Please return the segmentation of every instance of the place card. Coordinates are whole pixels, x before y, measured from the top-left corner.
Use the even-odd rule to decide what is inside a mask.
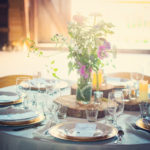
[[[94,135],[96,128],[96,124],[92,123],[77,123],[75,126],[75,128],[73,134],[74,136],[83,137],[92,137]]]

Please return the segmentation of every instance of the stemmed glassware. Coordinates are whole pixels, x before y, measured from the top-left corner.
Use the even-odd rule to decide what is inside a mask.
[[[114,92],[110,92],[108,96],[108,105],[107,110],[108,108],[108,113],[113,116],[113,124],[117,127],[119,127],[117,123],[117,118],[123,113],[124,109],[124,99],[122,91],[112,91]]]
[[[139,66],[138,69],[137,69],[133,72],[130,73],[131,84],[130,87],[130,99],[136,99],[138,94],[136,93],[138,93],[139,85],[139,81],[142,80],[143,80],[144,76],[144,68]]]
[[[55,102],[53,101],[58,98],[62,99],[61,98],[61,97],[67,94],[69,94],[69,90],[62,89],[59,85],[60,84],[51,84],[53,85],[49,87],[49,86],[46,87],[47,101],[47,106],[45,107],[47,107],[46,111],[47,109],[47,114],[49,115],[47,115],[53,122],[51,123],[56,124],[59,122],[61,122],[66,118],[67,114],[67,107],[65,107],[65,106]]]
[[[18,77],[16,80],[16,92],[23,101],[23,103],[22,107],[25,109],[29,108],[28,107],[28,102],[29,100],[31,87],[30,82],[30,78],[28,77]]]
[[[144,67],[139,65],[137,68],[134,68],[134,72],[133,70],[130,75],[131,79],[131,80],[139,82],[137,81],[139,81],[143,79],[144,75]]]
[[[46,92],[47,98],[45,102],[46,105],[44,105],[44,109],[46,116],[47,120],[48,120],[50,119],[53,125],[54,125],[59,122],[58,119],[58,115],[59,105],[55,103],[54,102],[54,98],[55,100],[58,90],[57,88],[57,91],[53,85],[53,87],[49,86],[46,87]]]

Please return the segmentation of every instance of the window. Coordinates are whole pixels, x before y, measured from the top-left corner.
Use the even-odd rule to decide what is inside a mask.
[[[150,0],[81,0],[72,0],[72,15],[76,14],[78,12],[82,13],[87,15],[88,14],[92,12],[98,12],[102,14],[102,18],[106,21],[113,23],[115,27],[114,28],[114,33],[113,35],[109,37],[112,43],[119,49],[126,50],[126,49],[138,52],[138,51],[149,52],[150,54],[150,16],[149,18],[150,10]]]

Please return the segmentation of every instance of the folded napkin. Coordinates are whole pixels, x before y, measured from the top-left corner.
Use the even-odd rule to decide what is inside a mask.
[[[49,130],[47,129],[51,129],[49,128],[52,127],[52,121],[48,121],[50,122],[46,122],[48,123],[42,127],[41,128],[37,130],[32,133],[33,137],[37,139],[50,140],[51,138],[52,137],[48,134],[45,133]]]
[[[20,98],[16,95],[17,96],[10,96],[4,95],[0,95],[0,103],[11,102],[16,100]]]

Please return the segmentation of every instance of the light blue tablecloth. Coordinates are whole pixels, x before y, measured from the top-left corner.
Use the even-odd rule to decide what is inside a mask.
[[[38,139],[38,140],[33,138],[33,134],[32,133],[40,127],[24,129],[24,130],[13,131],[0,129],[0,150],[52,150],[50,149],[59,150],[94,150],[110,150],[108,149],[115,150],[142,150],[140,149],[149,150],[150,148],[150,133],[144,132],[146,131],[141,131],[133,129],[129,126],[131,122],[135,122],[136,119],[139,114],[139,112],[124,112],[124,113],[118,120],[118,124],[121,125],[125,133],[123,137],[123,141],[122,144],[118,145],[114,144],[115,138],[104,141],[90,142],[75,142],[67,141],[56,139],[53,137],[49,135],[50,139],[48,140]],[[15,91],[15,87],[8,87],[6,88],[0,89],[0,91]],[[75,118],[67,118],[67,121],[74,120],[79,119]],[[103,122],[103,119],[99,119],[100,122]]]

